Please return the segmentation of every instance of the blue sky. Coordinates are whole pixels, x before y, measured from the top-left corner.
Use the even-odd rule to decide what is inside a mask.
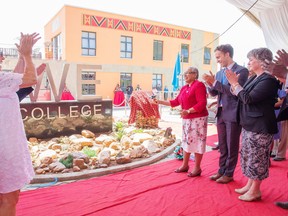
[[[2,30],[0,36],[0,47],[11,46],[16,42],[20,32],[26,33],[39,32],[43,37],[44,26],[65,4],[104,11],[118,14],[125,15],[172,24],[209,31],[221,34],[241,16],[242,12],[224,0],[183,0],[179,1],[169,0],[147,0],[143,1],[135,0],[28,0],[24,1],[14,0],[7,0],[1,7],[2,23],[1,21]],[[235,53],[234,58],[239,64],[247,63],[246,54],[252,49],[266,45],[264,39],[261,29],[246,17],[244,17],[220,38],[220,43],[230,43],[234,48]],[[42,39],[35,46],[43,48],[44,40]]]

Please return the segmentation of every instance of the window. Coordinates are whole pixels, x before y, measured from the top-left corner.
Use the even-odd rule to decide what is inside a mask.
[[[82,95],[95,95],[95,84],[82,84]]]
[[[153,74],[152,79],[152,89],[155,88],[159,91],[162,91],[162,74]]]
[[[124,93],[125,91],[126,93],[126,87],[128,86],[132,86],[132,74],[130,73],[121,73],[120,76],[120,87]]]
[[[188,63],[189,61],[189,45],[187,44],[181,44],[181,58],[182,62]]]
[[[92,71],[82,71],[81,77],[82,79],[82,95],[96,95],[96,72]]]
[[[204,64],[210,64],[211,58],[211,48],[205,47],[204,50]]]
[[[94,72],[87,72],[83,71],[82,74],[82,80],[96,80],[95,77],[96,77],[96,73]]]
[[[61,38],[61,34],[58,35],[52,39],[53,56],[53,59],[56,60],[61,60],[62,58],[62,53]]]
[[[82,55],[85,56],[96,56],[96,33],[92,32],[82,32]]]
[[[161,60],[162,62],[163,58],[163,41],[155,40],[154,39],[153,50],[153,60]]]
[[[120,43],[120,57],[123,58],[130,58],[131,60],[132,56],[132,52],[133,50],[132,51],[133,45],[132,47],[133,43],[132,45],[133,40],[132,42],[132,37],[125,36],[121,36]]]

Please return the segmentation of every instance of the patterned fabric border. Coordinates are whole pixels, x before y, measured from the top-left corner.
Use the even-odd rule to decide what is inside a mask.
[[[163,27],[155,25],[148,24],[130,21],[118,19],[104,17],[100,16],[96,16],[83,14],[83,25],[90,26],[98,27],[115,29],[119,30],[136,32],[150,34],[158,35],[176,38],[182,39],[191,40],[191,32],[172,28]]]

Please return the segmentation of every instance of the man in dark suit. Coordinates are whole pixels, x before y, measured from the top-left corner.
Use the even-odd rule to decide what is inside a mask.
[[[238,160],[239,144],[239,139],[241,132],[241,126],[237,122],[237,97],[230,92],[230,85],[226,77],[225,72],[227,70],[231,70],[239,76],[239,83],[242,87],[247,80],[249,72],[246,68],[239,65],[233,61],[233,47],[229,44],[219,46],[214,50],[216,59],[221,66],[221,70],[217,72],[215,77],[210,70],[210,74],[204,74],[203,78],[209,87],[208,90],[211,96],[218,96],[218,109],[216,114],[217,120],[218,143],[220,152],[219,164],[219,168],[218,172],[209,178],[219,183],[225,184],[232,181],[235,168]]]

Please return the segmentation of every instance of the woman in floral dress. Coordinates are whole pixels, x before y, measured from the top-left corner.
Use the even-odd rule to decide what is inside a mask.
[[[175,99],[169,101],[165,101],[154,99],[156,103],[173,107],[181,105],[181,117],[183,118],[182,135],[182,147],[184,151],[183,157],[183,161],[182,166],[175,170],[176,173],[184,172],[188,172],[189,168],[189,162],[190,154],[193,153],[195,154],[195,164],[193,169],[187,176],[192,177],[200,176],[202,171],[200,166],[204,152],[205,154],[207,132],[208,112],[206,107],[207,103],[207,96],[206,89],[205,85],[201,82],[197,80],[199,75],[198,69],[194,67],[189,67],[187,71],[184,74],[186,85],[183,86]]]

